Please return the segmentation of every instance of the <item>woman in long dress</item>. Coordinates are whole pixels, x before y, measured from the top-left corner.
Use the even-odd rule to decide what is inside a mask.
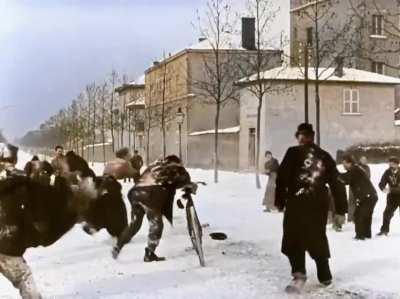
[[[265,212],[270,212],[276,208],[274,204],[275,198],[276,179],[279,166],[278,160],[274,158],[271,152],[270,151],[266,151],[265,156],[266,161],[264,165],[265,173],[268,177],[268,180],[264,197],[263,201],[264,209]]]

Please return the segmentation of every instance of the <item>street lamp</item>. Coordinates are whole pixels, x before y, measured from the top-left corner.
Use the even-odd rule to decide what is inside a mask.
[[[181,108],[179,107],[177,112],[176,115],[176,120],[178,124],[179,134],[179,157],[182,161],[182,126],[184,122],[185,114],[183,113]]]

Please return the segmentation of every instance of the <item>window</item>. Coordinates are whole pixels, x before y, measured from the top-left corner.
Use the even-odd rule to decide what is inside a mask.
[[[313,42],[313,29],[314,28],[310,27],[306,29],[307,33],[307,44],[308,46],[312,46]]]
[[[375,35],[383,36],[384,35],[383,16],[384,15],[373,15],[372,18],[372,34]]]
[[[360,110],[359,95],[359,91],[356,89],[344,89],[343,109],[343,114],[360,114]]]
[[[386,73],[385,72],[384,63],[382,62],[372,62],[371,67],[371,71],[375,73],[382,74]]]

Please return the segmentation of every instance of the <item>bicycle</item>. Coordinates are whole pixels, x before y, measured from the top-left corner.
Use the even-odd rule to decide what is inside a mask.
[[[199,184],[206,185],[206,183],[202,182],[195,182],[197,183],[192,183],[188,185],[183,188],[183,192],[182,198],[186,200],[186,208],[185,206],[186,213],[187,225],[190,238],[194,248],[199,258],[200,265],[205,268],[205,263],[204,254],[202,246],[202,227],[197,215],[193,200],[192,195],[196,194],[197,190]],[[177,204],[182,206],[180,208],[184,208],[181,202]]]

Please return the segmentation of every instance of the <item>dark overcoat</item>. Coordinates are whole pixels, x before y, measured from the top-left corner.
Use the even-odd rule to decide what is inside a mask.
[[[282,253],[289,256],[298,254],[307,250],[313,258],[326,258],[330,257],[329,245],[326,233],[326,226],[330,200],[327,185],[329,186],[334,200],[337,214],[344,215],[347,211],[347,204],[345,188],[343,184],[339,179],[339,174],[335,162],[330,155],[315,144],[303,145],[289,148],[278,170],[276,186],[276,196],[275,205],[280,209],[285,209],[283,225]]]

